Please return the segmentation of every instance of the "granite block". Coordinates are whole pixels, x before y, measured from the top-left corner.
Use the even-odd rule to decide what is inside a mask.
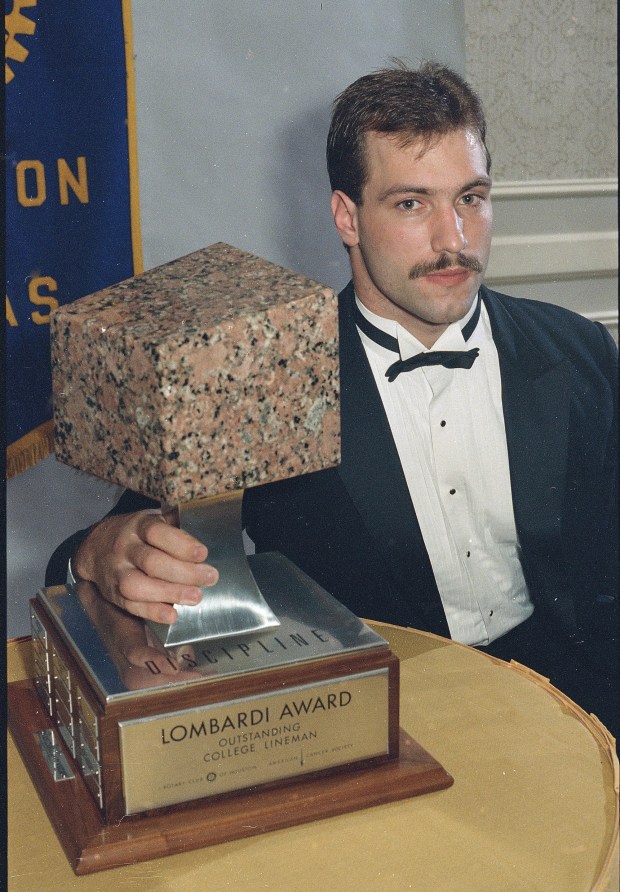
[[[339,463],[340,445],[337,297],[332,289],[227,244],[218,243],[57,309],[52,318],[51,329],[56,455],[64,463],[171,504],[321,470]]]

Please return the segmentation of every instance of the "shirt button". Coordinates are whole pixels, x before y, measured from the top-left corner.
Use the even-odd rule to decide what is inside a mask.
[[[453,489],[449,489],[451,490],[449,491],[451,495],[455,494],[456,493],[456,489],[452,488]]]
[[[446,426],[446,422],[447,421],[443,420],[440,423],[441,428]]]

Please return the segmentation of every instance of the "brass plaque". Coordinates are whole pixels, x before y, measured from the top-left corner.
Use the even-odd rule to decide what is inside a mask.
[[[389,754],[388,669],[379,670],[288,689],[283,691],[140,719],[119,722],[124,795],[127,814],[218,794]]]

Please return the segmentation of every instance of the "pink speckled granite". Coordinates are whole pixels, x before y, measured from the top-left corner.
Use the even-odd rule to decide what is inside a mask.
[[[60,461],[171,504],[315,471],[338,464],[340,448],[337,299],[333,290],[227,244],[218,243],[56,310],[51,325],[56,451]]]

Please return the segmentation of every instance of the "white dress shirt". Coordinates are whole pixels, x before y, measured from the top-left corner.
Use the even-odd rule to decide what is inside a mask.
[[[467,342],[460,331],[475,310],[476,302],[466,318],[449,326],[433,346],[432,350],[468,350],[477,346],[480,352],[471,369],[426,366],[405,372],[389,383],[384,372],[399,357],[358,330],[382,399],[444,607],[452,639],[471,645],[486,645],[527,619],[534,612],[522,571],[514,516],[502,404],[499,362],[486,309],[482,305],[479,322]],[[398,323],[372,314],[356,299],[360,312],[375,326],[398,340],[401,360],[427,349]]]

